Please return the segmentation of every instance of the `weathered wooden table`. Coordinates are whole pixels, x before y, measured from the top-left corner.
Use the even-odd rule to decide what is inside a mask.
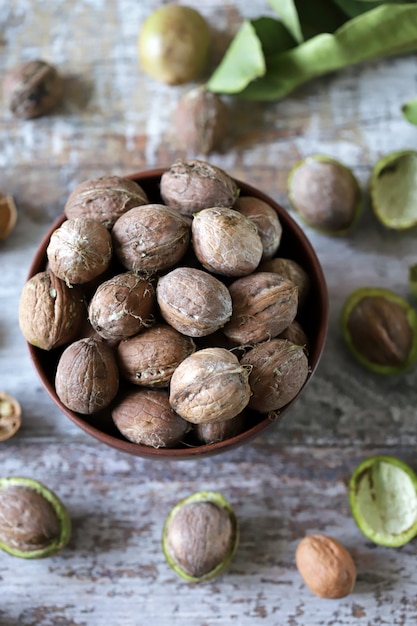
[[[65,501],[74,524],[70,545],[58,556],[33,562],[0,555],[0,623],[5,626],[203,625],[264,624],[271,626],[413,624],[417,618],[416,541],[398,550],[374,546],[359,532],[349,511],[346,482],[358,461],[379,451],[396,455],[416,467],[417,398],[415,369],[400,377],[382,378],[361,368],[347,354],[339,328],[340,309],[350,290],[363,285],[385,286],[408,298],[408,266],[417,260],[415,231],[401,234],[385,230],[376,221],[367,204],[357,229],[344,239],[331,239],[304,228],[319,255],[327,279],[331,306],[329,334],[321,364],[308,388],[284,420],[248,446],[203,460],[171,462],[146,461],[105,447],[76,428],[51,402],[34,372],[17,321],[18,300],[32,256],[45,230],[60,213],[71,189],[83,179],[109,173],[124,174],[171,163],[182,153],[172,128],[172,113],[184,88],[161,85],[144,76],[137,63],[136,40],[143,17],[163,2],[87,0],[70,1],[0,0],[0,76],[17,61],[40,57],[55,63],[66,76],[66,97],[54,114],[31,121],[17,121],[3,107],[0,114],[0,189],[14,196],[20,214],[15,232],[0,245],[0,388],[16,396],[23,406],[23,426],[16,437],[0,445],[0,475],[24,475],[43,481]],[[402,119],[401,104],[417,94],[415,55],[357,66],[312,82],[280,102],[268,104],[240,103],[230,149],[209,159],[236,177],[259,187],[288,208],[286,177],[296,159],[318,151],[334,157],[353,169],[365,191],[371,167],[385,152],[417,147],[417,129]],[[183,496],[204,488],[220,490],[234,506],[241,528],[241,544],[229,571],[219,579],[197,586],[180,581],[165,563],[160,546],[162,525],[169,510]],[[306,589],[295,567],[294,550],[304,534],[318,531],[333,535],[349,548],[358,566],[356,591],[343,600],[319,600]],[[217,29],[217,54],[227,33],[234,32],[242,18],[268,12],[267,2],[192,1]]]

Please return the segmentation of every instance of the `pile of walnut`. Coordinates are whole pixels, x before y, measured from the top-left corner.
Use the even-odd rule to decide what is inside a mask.
[[[226,172],[202,160],[176,161],[161,177],[159,203],[152,203],[138,183],[114,176],[85,181],[74,188],[65,205],[66,220],[53,232],[47,249],[48,267],[28,280],[22,291],[19,308],[19,324],[26,341],[44,350],[61,349],[56,371],[55,386],[58,397],[69,410],[86,415],[109,411],[116,427],[126,439],[145,446],[164,447],[205,444],[227,439],[250,427],[250,414],[275,415],[298,394],[308,376],[307,338],[296,318],[309,290],[309,276],[297,262],[277,256],[283,230],[275,209],[256,197],[240,196],[237,184]]]

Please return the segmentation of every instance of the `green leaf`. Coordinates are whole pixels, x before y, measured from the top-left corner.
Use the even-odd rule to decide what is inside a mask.
[[[344,12],[335,4],[334,0],[306,0],[295,0],[298,14],[305,40],[309,39],[321,33],[326,32],[332,33],[342,26],[346,22],[348,18]]]
[[[412,100],[411,100],[403,105],[402,110],[402,112],[405,118],[411,123],[415,125],[417,125],[417,98]]]
[[[301,43],[304,39],[297,11],[294,0],[269,0],[269,3],[276,12],[289,32],[293,37],[297,43]]]
[[[283,52],[296,46],[296,42],[282,22],[273,18],[267,17],[260,17],[251,21],[257,36],[261,43],[264,56],[266,59],[271,55]]]
[[[247,98],[261,100],[272,100],[284,97],[298,86],[314,78],[336,70],[368,60],[410,52],[417,49],[417,6],[404,4],[396,6],[388,5],[380,6],[346,22],[334,35],[323,33],[307,41],[293,49],[268,58],[268,68],[265,75],[247,86],[241,95]]]
[[[237,93],[241,91],[255,79],[264,75],[266,71],[266,65],[261,43],[257,35],[253,25],[250,21],[245,20],[227,50],[221,62],[210,78],[207,84],[207,88],[213,92],[222,93]]]
[[[352,18],[357,16],[374,8],[377,6],[381,6],[385,4],[412,4],[416,2],[416,0],[410,0],[410,2],[404,2],[404,0],[337,0],[333,0],[340,8],[347,15]]]

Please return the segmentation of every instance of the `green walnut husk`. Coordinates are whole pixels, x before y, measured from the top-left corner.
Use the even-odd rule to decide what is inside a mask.
[[[26,559],[33,559],[49,557],[57,553],[68,543],[71,533],[71,523],[69,515],[64,505],[56,495],[43,484],[35,480],[23,477],[0,478],[0,549],[13,556]]]
[[[167,516],[163,529],[162,546],[165,558],[176,574],[188,582],[198,583],[211,579],[223,573],[231,563],[239,542],[239,531],[236,517],[230,504],[221,493],[213,491],[199,491],[183,499],[176,504]],[[200,514],[196,512],[200,505],[204,505],[204,509],[200,509]],[[217,553],[220,546],[221,556]]]
[[[333,236],[343,236],[355,225],[362,211],[362,196],[359,184],[352,171],[347,167],[333,158],[320,154],[315,154],[299,161],[292,167],[288,177],[288,196],[292,208],[299,216],[305,224],[326,235]]]
[[[417,358],[417,313],[405,299],[388,289],[373,287],[362,287],[352,292],[345,301],[341,315],[341,324],[343,337],[348,348],[355,359],[368,369],[379,374],[398,374],[410,368]]]
[[[417,533],[417,476],[411,467],[394,456],[375,455],[361,462],[354,471],[349,482],[349,500],[352,514],[358,527],[365,536],[376,544],[391,547],[399,547],[405,544],[415,537]]]
[[[405,150],[391,153],[381,158],[375,165],[372,171],[370,181],[370,193],[372,209],[377,219],[386,227],[398,231],[411,229],[417,225],[417,151],[411,150]]]
[[[413,265],[409,267],[408,274],[408,281],[409,291],[412,298],[417,301],[417,264],[413,264]]]

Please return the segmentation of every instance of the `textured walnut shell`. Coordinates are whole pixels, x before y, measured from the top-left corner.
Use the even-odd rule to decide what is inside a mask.
[[[263,252],[263,246],[256,226],[250,219],[237,211],[226,207],[211,207],[200,211],[194,215],[192,226],[192,242],[194,251],[198,259],[208,271],[227,276],[244,276],[253,272],[260,262]]]
[[[178,210],[159,204],[149,204],[131,209],[120,217],[113,226],[112,234],[116,255],[124,267],[131,270],[152,273],[168,269],[177,263],[187,251],[190,239],[190,229],[188,221],[181,216]]]
[[[46,114],[60,102],[64,92],[64,82],[54,66],[42,60],[33,60],[17,65],[8,71],[3,82],[3,92],[5,104],[16,117],[25,119],[34,118]]]
[[[322,534],[312,534],[303,538],[297,546],[295,557],[298,570],[308,588],[316,595],[322,598],[332,599],[345,597],[353,591],[356,581],[356,567],[351,555],[337,540]]]
[[[156,448],[171,448],[179,445],[190,428],[190,424],[177,414],[170,406],[167,392],[162,390],[142,389],[134,389],[123,394],[112,410],[112,417],[116,426],[125,438],[135,443]]]
[[[262,260],[270,259],[275,255],[280,245],[282,233],[282,226],[277,213],[269,204],[259,198],[250,196],[241,196],[236,201],[233,208],[251,220],[255,225],[263,246]]]
[[[21,293],[18,313],[20,329],[27,342],[44,350],[48,350],[64,345],[77,337],[85,317],[85,309],[80,292],[75,288],[70,288],[50,271],[44,271],[36,274],[26,282]]]
[[[167,274],[159,278],[156,290],[157,301],[162,315],[166,322],[181,333],[193,337],[201,337],[213,333],[224,325],[230,318],[232,314],[232,301],[227,287],[213,276],[201,270],[187,267],[181,267],[173,270]]]
[[[110,347],[100,340],[93,338],[83,338],[72,343],[64,350],[58,362],[55,379],[55,390],[62,403],[71,410],[83,414],[93,414],[108,406],[116,395],[119,385],[119,375],[115,357]]]
[[[295,319],[283,332],[279,334],[278,338],[287,340],[295,344],[303,347],[307,354],[309,349],[309,341],[308,337],[300,323]]]
[[[237,279],[228,287],[232,300],[233,312],[231,320],[225,326],[223,331],[226,336],[237,344],[258,343],[277,336],[295,319],[298,304],[297,289],[294,284],[276,274],[267,272],[257,272],[248,276]]]
[[[298,292],[298,307],[301,308],[305,303],[310,291],[311,283],[310,278],[308,274],[299,263],[291,259],[279,257],[263,261],[258,268],[258,271],[265,272],[273,272],[292,282],[297,286]]]
[[[20,404],[15,398],[5,392],[0,391],[0,442],[7,440],[14,436],[20,428],[21,424],[21,417],[22,413]]]
[[[224,441],[233,437],[242,432],[246,425],[246,415],[244,411],[233,418],[226,420],[213,423],[206,423],[194,424],[192,430],[193,437],[201,444],[210,444]]]
[[[207,162],[195,159],[185,160],[179,159],[161,176],[160,187],[162,199],[167,205],[178,208],[182,214],[191,216],[196,212],[205,208],[216,206],[232,207],[238,195],[239,191],[236,183],[225,171]]]
[[[175,127],[178,140],[185,149],[195,154],[206,154],[221,149],[229,133],[229,113],[228,108],[219,96],[210,91],[202,84],[187,91],[181,98],[175,112]]]
[[[192,339],[180,333],[170,326],[162,324],[158,324],[137,335],[121,342],[117,348],[117,358],[121,375],[131,383],[142,386],[155,387],[168,387],[173,372],[182,360],[194,352],[196,347]]]
[[[281,339],[275,339],[258,344],[241,358],[241,365],[250,368],[249,382],[252,393],[248,406],[261,413],[271,413],[280,409],[294,399],[303,386],[307,378],[309,369],[306,355],[302,347]]]
[[[71,219],[81,216],[93,218],[102,223],[110,229],[120,216],[132,208],[148,203],[147,195],[139,184],[131,180],[116,176],[104,176],[83,181],[75,187],[67,199],[64,209],[66,216]]]
[[[95,331],[102,337],[109,340],[120,340],[134,335],[153,323],[153,311],[155,299],[155,292],[152,282],[144,276],[137,275],[133,272],[124,272],[105,281],[98,287],[89,303],[88,314],[90,322]]]
[[[172,375],[170,387],[170,403],[174,410],[188,421],[196,424],[200,423],[215,422],[230,419],[236,416],[247,406],[251,392],[248,382],[248,369],[241,365],[234,354],[223,348],[206,348],[196,352],[185,359],[180,363]]]
[[[65,220],[52,234],[46,251],[50,268],[56,275],[70,285],[85,283],[92,280],[106,271],[112,258],[113,250],[111,235],[104,225],[94,219],[83,217]]]
[[[71,521],[64,505],[56,495],[40,482],[28,478],[12,476],[0,479],[0,549],[13,556],[28,559],[41,558],[53,555],[60,551],[67,543],[71,534]]]

